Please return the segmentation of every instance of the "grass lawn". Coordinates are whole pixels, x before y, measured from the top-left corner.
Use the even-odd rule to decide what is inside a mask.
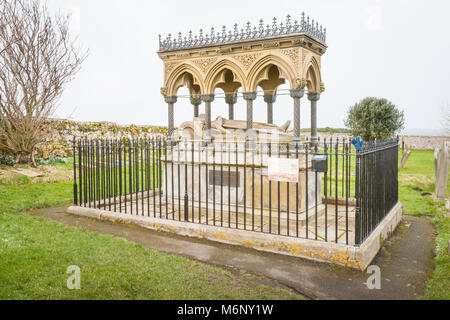
[[[450,217],[445,207],[445,202],[435,202],[430,194],[434,192],[434,151],[411,150],[411,155],[404,169],[399,169],[399,197],[404,206],[404,214],[419,216],[424,214],[430,216],[437,230],[435,268],[432,277],[428,282],[424,299],[443,299],[450,300],[450,256],[447,252],[447,244],[450,238]],[[401,159],[401,153],[398,158]]]
[[[170,255],[147,249],[140,245],[120,239],[61,224],[42,218],[31,216],[23,212],[31,209],[62,205],[71,203],[73,189],[71,180],[33,183],[32,178],[0,178],[0,299],[302,299],[303,297],[287,290],[267,286],[256,281],[252,275],[237,275],[227,270],[193,261],[186,258]],[[66,286],[66,281],[70,275],[65,272],[70,265],[78,265],[81,270],[81,290],[69,290]],[[71,167],[70,163],[59,167],[67,169]]]
[[[301,299],[302,297],[286,290],[266,286],[258,283],[251,276],[240,276],[220,268],[146,249],[140,245],[115,238],[56,223],[46,219],[31,216],[23,212],[33,209],[67,204],[71,202],[73,189],[71,180],[44,182],[36,183],[34,178],[0,178],[0,299],[266,299]],[[447,244],[450,237],[450,218],[443,202],[435,202],[430,194],[434,193],[434,160],[433,151],[412,150],[411,155],[404,169],[399,169],[399,197],[404,206],[404,214],[430,216],[437,229],[435,269],[427,285],[424,299],[450,299],[450,257],[447,253]],[[81,267],[81,290],[67,290],[66,285],[66,270],[71,264]],[[59,168],[69,171],[72,165],[58,164]]]

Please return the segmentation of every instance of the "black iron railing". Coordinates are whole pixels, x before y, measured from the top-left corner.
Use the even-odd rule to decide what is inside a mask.
[[[364,240],[398,201],[397,161],[398,141],[394,140],[368,144],[360,151],[355,150],[349,139],[323,140],[316,144],[225,142],[206,144],[201,141],[180,141],[172,144],[161,138],[133,140],[125,138],[114,140],[74,140],[74,201],[75,205],[137,215],[282,235],[357,245]],[[292,181],[269,172],[269,159],[296,159],[289,164],[298,164],[298,174]]]
[[[395,205],[398,201],[398,138],[384,141],[365,143],[363,149],[357,153],[357,160],[359,163],[356,173],[357,181],[356,185],[357,205],[359,212],[356,216],[356,235],[356,243],[362,243],[370,234],[372,230],[376,227]]]

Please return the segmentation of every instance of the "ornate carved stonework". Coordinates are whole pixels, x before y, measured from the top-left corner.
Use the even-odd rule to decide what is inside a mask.
[[[325,86],[323,82],[321,82],[320,87],[320,92],[324,92],[325,90]]]
[[[220,54],[224,54],[229,53],[232,51],[232,48],[230,47],[226,48],[220,48],[216,50],[216,53]]]
[[[203,73],[206,73],[211,65],[216,61],[217,61],[217,58],[205,58],[201,59],[193,60],[192,62],[200,68]]]
[[[290,58],[296,67],[299,68],[299,58],[300,52],[299,54],[299,49],[295,48],[288,48],[290,49],[285,49],[281,50],[282,53]]]
[[[307,80],[303,78],[302,79],[298,78],[297,77],[296,82],[293,89],[303,89],[305,88],[307,84]]]
[[[166,62],[165,65],[165,69],[164,67],[165,72],[165,76],[167,79],[167,77],[174,69],[178,64],[179,66],[179,62]]]
[[[264,42],[263,45],[264,48],[271,48],[278,47],[280,46],[280,42],[278,41],[267,41],[269,42]]]
[[[157,53],[164,61],[164,90],[167,96],[176,96],[180,86],[187,86],[192,94],[194,93],[202,95],[214,93],[216,88],[235,93],[238,87],[242,88],[242,92],[254,92],[259,85],[268,94],[274,94],[280,85],[288,82],[292,89],[308,89],[317,93],[323,90],[321,72],[321,57],[326,49],[326,45],[306,33],[302,33],[268,34],[258,27],[255,31],[247,31],[257,36],[246,39],[237,37],[236,41],[232,40],[234,33],[230,36],[219,33],[224,41],[217,41],[216,32],[214,37],[208,36],[208,40],[203,43],[196,39],[194,46],[182,47],[176,39],[176,45],[170,41],[166,43],[167,48]],[[283,30],[290,30],[295,29],[295,25],[285,26]],[[314,59],[314,67],[310,69],[311,59]],[[220,61],[224,61],[216,69],[215,65]],[[264,57],[264,61],[259,65],[258,60]],[[225,66],[228,61],[232,62],[229,67]]]
[[[261,54],[262,53],[252,53],[254,54],[237,55],[233,57],[240,62],[246,71],[247,70],[248,70],[251,66]]]
[[[160,93],[164,96],[166,96],[168,91],[167,92],[167,88],[165,87],[161,87],[160,89]]]
[[[182,52],[184,53],[180,53],[176,54],[177,59],[178,58],[183,58],[188,57],[191,55],[187,52]]]

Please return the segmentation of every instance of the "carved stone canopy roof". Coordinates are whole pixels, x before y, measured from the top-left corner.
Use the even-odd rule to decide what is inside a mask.
[[[310,37],[326,47],[326,28],[324,28],[312,19],[311,22],[309,16],[305,18],[305,14],[303,12],[299,21],[296,20],[292,21],[290,15],[286,16],[286,21],[278,23],[276,18],[273,18],[271,25],[267,24],[266,27],[261,19],[258,26],[252,26],[250,22],[247,22],[246,27],[239,29],[236,23],[233,30],[227,30],[224,25],[219,33],[212,27],[210,33],[204,33],[201,28],[198,35],[193,35],[192,31],[189,31],[188,36],[183,36],[180,31],[177,37],[172,38],[172,34],[168,34],[164,40],[159,36],[159,52],[162,52],[214,46],[252,40],[264,39],[288,35],[298,35],[303,34]]]

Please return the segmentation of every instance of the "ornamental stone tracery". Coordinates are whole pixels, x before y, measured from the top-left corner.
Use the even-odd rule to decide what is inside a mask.
[[[228,118],[234,120],[234,109],[238,94],[246,100],[247,110],[246,130],[253,129],[253,101],[258,95],[258,88],[262,89],[267,108],[267,120],[269,124],[273,122],[273,107],[279,86],[285,84],[289,86],[291,96],[294,101],[294,141],[300,141],[300,99],[306,92],[311,105],[311,142],[317,138],[317,101],[325,88],[321,73],[321,57],[326,52],[325,29],[302,15],[299,23],[288,18],[285,23],[278,24],[275,18],[272,25],[264,27],[261,22],[258,28],[251,29],[250,24],[240,31],[236,28],[227,34],[225,26],[222,33],[215,33],[213,29],[209,35],[200,31],[199,36],[193,36],[191,31],[185,39],[180,34],[178,39],[172,39],[170,35],[164,40],[160,39],[160,49],[157,54],[164,61],[164,83],[161,89],[169,108],[169,132],[173,133],[174,127],[173,107],[180,87],[188,87],[195,117],[199,118],[199,105],[204,103],[205,111],[204,117],[207,130],[211,129],[211,105],[216,96],[215,92],[218,88],[223,90],[225,101],[228,105]],[[210,141],[208,134],[205,141]]]
[[[191,32],[186,41],[167,38],[160,42],[159,56],[164,62],[164,92],[168,95],[176,96],[180,81],[179,77],[184,77],[182,70],[191,75],[201,89],[200,94],[213,94],[218,85],[211,87],[211,82],[225,69],[232,71],[235,76],[234,82],[238,82],[243,92],[256,89],[263,80],[268,87],[268,79],[264,77],[265,70],[274,64],[279,70],[279,79],[274,79],[271,87],[276,87],[288,80],[290,89],[302,89],[306,88],[311,92],[321,93],[324,89],[321,73],[321,57],[326,50],[324,30],[303,15],[302,15],[299,23],[288,17],[285,23],[274,23],[267,29],[258,28],[254,33],[248,34],[249,30],[245,29],[240,35],[234,31],[231,36],[201,33],[196,40]],[[226,83],[214,81],[222,87],[236,88],[236,84],[230,85]],[[198,73],[194,74],[193,70],[197,69]],[[220,67],[223,63],[224,67]]]

